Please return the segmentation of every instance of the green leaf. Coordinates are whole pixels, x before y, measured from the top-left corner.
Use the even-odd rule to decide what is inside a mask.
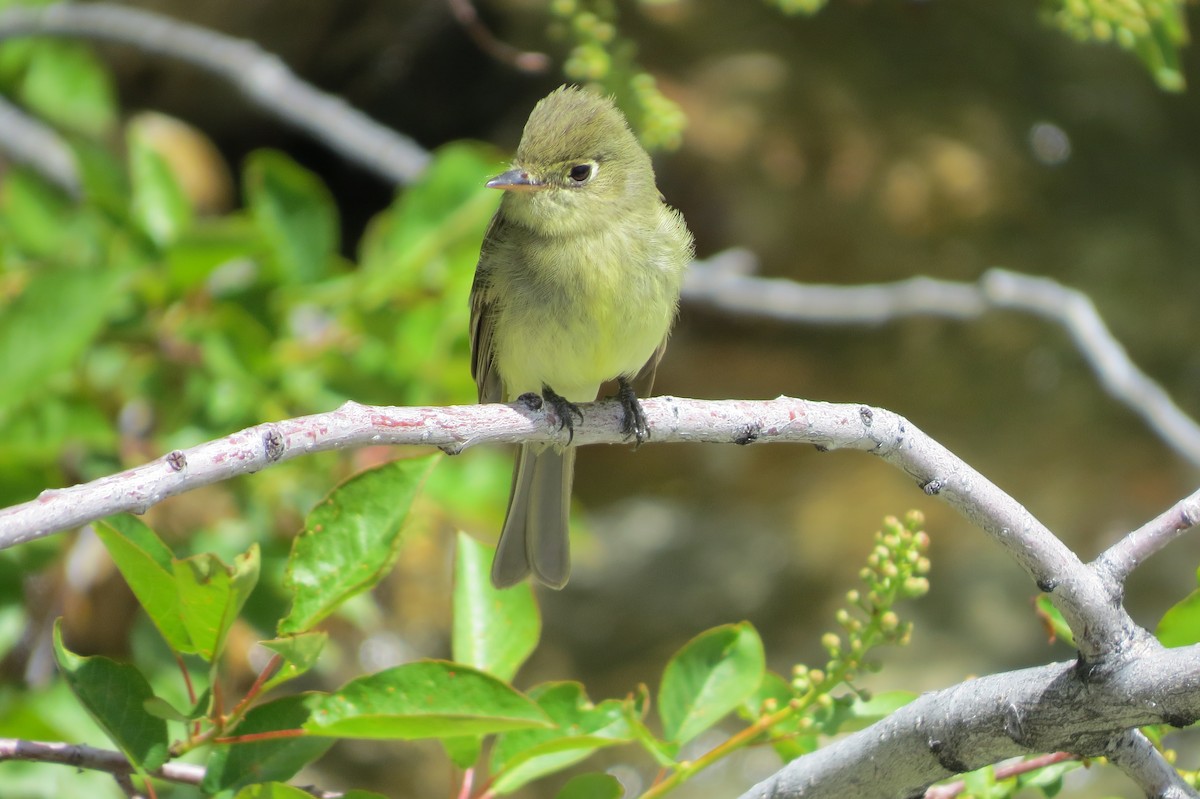
[[[738,712],[740,717],[751,722],[758,720],[763,713],[783,709],[797,696],[790,682],[774,672],[768,670],[764,674],[761,686],[741,703]],[[816,735],[801,731],[801,722],[810,718],[804,713],[793,713],[771,726],[768,732],[772,746],[784,762],[816,750],[819,740]]]
[[[312,799],[312,794],[301,789],[277,782],[251,784],[243,788],[235,795],[235,799]]]
[[[312,794],[308,792],[283,783],[273,782],[247,786],[237,793],[234,799],[312,799]],[[353,789],[340,794],[340,799],[388,799],[388,797],[375,792],[357,789]]]
[[[850,702],[838,702],[829,717],[822,726],[822,732],[828,735],[859,730],[877,722],[918,697],[914,692],[897,690],[878,694],[866,701],[856,698]]]
[[[238,789],[249,784],[291,779],[302,768],[320,758],[335,742],[333,738],[301,736],[216,745],[208,761],[202,789],[209,793]],[[308,695],[293,695],[262,704],[250,710],[230,735],[234,737],[286,730],[299,730],[309,717]]]
[[[462,736],[460,737],[443,737],[440,741],[452,762],[459,768],[466,769],[475,765],[481,755],[482,747],[482,736]]]
[[[1168,609],[1156,627],[1155,633],[1162,645],[1169,648],[1181,647],[1200,642],[1200,589],[1195,589],[1183,599]]]
[[[55,657],[68,685],[87,711],[131,762],[142,769],[153,770],[165,763],[168,753],[168,739],[166,722],[147,713],[143,704],[155,695],[146,679],[133,665],[123,664],[101,656],[82,657],[70,652],[62,642],[61,619],[54,624],[53,645]]]
[[[600,773],[579,774],[570,779],[556,795],[554,799],[620,799],[624,793],[623,787],[618,779],[610,774]]]
[[[765,668],[765,655],[760,637],[748,622],[714,628],[695,637],[670,659],[665,669],[659,693],[659,711],[666,739],[679,744],[685,743],[715,724],[757,690],[762,681]]]
[[[132,218],[142,232],[159,247],[163,248],[175,241],[192,223],[192,210],[187,198],[165,160],[153,147],[145,135],[141,135],[136,128],[131,128],[127,137],[130,161]]]
[[[86,46],[70,41],[38,41],[31,51],[25,74],[19,90],[22,101],[39,115],[56,124],[92,137],[98,137],[112,130],[117,119],[115,93],[109,74]]]
[[[150,715],[169,721],[186,722],[198,719],[206,715],[211,699],[211,689],[206,689],[204,693],[199,697],[193,707],[187,712],[181,711],[165,699],[155,696],[145,702],[143,706]]]
[[[504,734],[497,738],[491,757],[491,770],[495,777],[492,789],[499,794],[509,793],[540,777],[566,768],[584,759],[600,748],[634,740],[636,735],[628,720],[633,716],[632,700],[608,700],[593,706],[580,684],[571,682],[542,684],[528,693],[557,726],[549,730],[523,730]]]
[[[279,281],[288,284],[311,282],[327,274],[339,241],[339,224],[335,206],[329,190],[313,173],[300,166],[285,153],[269,150],[258,150],[249,155],[244,170],[244,189],[247,203],[256,222],[270,246],[277,268]]]
[[[317,505],[307,518],[304,530],[294,541],[284,582],[293,599],[293,605],[287,617],[280,622],[279,633],[285,635],[306,631],[351,597],[371,588],[387,573],[398,555],[402,525],[423,478],[437,461],[436,455],[395,461],[351,477]]]
[[[3,377],[4,390],[0,392],[0,422],[7,412],[35,398],[50,381],[78,363],[82,354],[121,299],[119,290],[124,280],[120,270],[45,269],[37,271],[21,293],[11,303],[0,297],[0,373]]]
[[[135,596],[157,629],[174,651],[190,654],[196,652],[180,612],[179,589],[174,572],[173,553],[146,524],[130,515],[118,515],[95,524],[95,531]]]
[[[284,662],[277,672],[264,685],[261,692],[265,693],[280,684],[302,675],[314,666],[328,639],[328,635],[323,632],[310,632],[287,637],[260,642],[261,646],[281,656]]]
[[[312,695],[311,700],[312,717],[303,727],[314,735],[380,739],[441,738],[488,734],[518,729],[550,726],[551,722],[535,703],[496,678],[463,665],[442,661],[422,661],[402,665],[351,681],[333,694]]]
[[[472,269],[460,269],[463,262],[473,266],[478,257],[479,244],[499,201],[496,192],[483,186],[489,176],[495,172],[497,160],[493,154],[474,145],[458,143],[441,148],[419,180],[403,192],[392,206],[371,221],[361,241],[359,251],[360,268],[367,279],[361,297],[368,307],[387,304],[398,294],[444,288],[449,280],[470,281]]]
[[[174,569],[179,595],[181,613],[195,652],[207,661],[212,663],[221,654],[228,632],[257,582],[260,566],[259,546],[255,544],[245,553],[238,556],[233,566],[227,566],[213,553],[203,553],[176,562]]]
[[[14,169],[4,177],[2,211],[7,224],[6,232],[10,234],[17,247],[31,254],[44,257],[56,254],[62,249],[62,232],[69,224],[74,213],[70,204],[60,191],[54,188],[43,179],[23,169]]]
[[[252,285],[258,276],[252,260],[263,248],[263,240],[258,230],[245,215],[232,215],[216,219],[200,219],[185,229],[165,253],[167,270],[172,286],[178,291],[190,290],[208,281],[207,289],[219,297]],[[231,268],[231,264],[245,266],[244,269]],[[214,275],[220,268],[222,275]]]
[[[1062,641],[1067,647],[1075,647],[1073,633],[1061,613],[1054,605],[1049,595],[1045,594],[1039,594],[1035,601],[1037,612],[1046,628],[1050,642],[1057,640]]]
[[[457,662],[464,663],[488,672],[503,680],[510,680],[537,645],[540,632],[540,617],[531,587],[526,583],[504,590],[494,589],[490,579],[490,566],[494,550],[460,531],[457,543],[453,608],[452,658]]]

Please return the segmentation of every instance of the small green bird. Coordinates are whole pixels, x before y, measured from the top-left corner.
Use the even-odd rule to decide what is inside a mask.
[[[470,332],[473,374],[481,403],[511,401],[520,396],[535,407],[543,399],[569,431],[580,412],[575,403],[595,400],[603,383],[616,378],[625,412],[623,430],[641,442],[650,434],[637,396],[648,396],[676,314],[684,268],[693,255],[693,240],[680,213],[665,204],[657,188],[650,159],[611,100],[580,88],[563,86],[543,99],[532,110],[511,168],[486,183],[506,192],[484,238],[472,289]],[[492,581],[498,587],[513,586],[528,575],[553,588],[563,588],[570,574],[568,515],[575,452],[572,447],[522,444],[516,462],[507,515],[493,564]]]

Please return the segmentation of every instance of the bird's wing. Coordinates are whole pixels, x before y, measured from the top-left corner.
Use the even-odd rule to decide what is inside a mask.
[[[631,384],[638,398],[645,398],[651,395],[657,367],[663,356],[667,345],[667,339],[665,335],[663,340],[646,363],[632,380]]]
[[[503,229],[504,221],[498,212],[491,221],[485,234],[470,296],[470,324],[471,370],[478,389],[479,403],[504,402],[503,386],[495,365],[492,342],[494,327],[493,303],[490,290],[491,248]]]

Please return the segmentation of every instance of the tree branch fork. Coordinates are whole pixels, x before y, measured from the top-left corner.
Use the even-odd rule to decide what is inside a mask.
[[[1140,563],[1200,521],[1200,489],[1123,538],[1091,564],[1085,564],[1023,506],[905,418],[885,409],[858,404],[818,402],[787,397],[770,400],[701,400],[666,396],[642,400],[653,443],[692,442],[737,444],[794,443],[872,453],[905,472],[924,493],[946,502],[997,542],[1053,600],[1075,633],[1079,660],[976,679],[922,697],[881,722],[793,762],[747,793],[746,797],[910,796],[936,781],[1013,755],[1062,750],[1085,756],[1107,755],[1152,796],[1198,796],[1135,728],[1150,723],[1189,724],[1200,718],[1200,646],[1168,650],[1129,617],[1121,603],[1124,579]],[[533,410],[521,403],[438,407],[385,407],[349,402],[330,412],[257,425],[85,484],[48,490],[29,502],[0,510],[0,550],[121,512],[139,513],[170,496],[257,471],[312,453],[375,445],[424,445],[455,454],[478,444],[536,442],[567,445],[569,435],[549,408]],[[583,405],[584,419],[574,423],[574,445],[628,443],[619,431],[623,409],[615,400]]]

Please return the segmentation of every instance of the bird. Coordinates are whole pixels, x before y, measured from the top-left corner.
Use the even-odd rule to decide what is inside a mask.
[[[641,444],[650,434],[638,397],[648,396],[677,314],[681,282],[694,251],[694,239],[681,214],[666,203],[658,189],[651,160],[612,99],[586,88],[566,85],[551,92],[532,108],[511,166],[485,183],[504,194],[485,234],[470,294],[471,369],[481,403],[521,401],[533,410],[548,406],[568,434],[568,444],[521,444],[516,457],[508,506],[490,576],[497,589],[516,585],[528,577],[553,589],[562,589],[570,575],[568,516],[574,469],[573,425],[582,415],[577,403],[595,401],[603,384],[616,380],[624,415],[621,430]]]

